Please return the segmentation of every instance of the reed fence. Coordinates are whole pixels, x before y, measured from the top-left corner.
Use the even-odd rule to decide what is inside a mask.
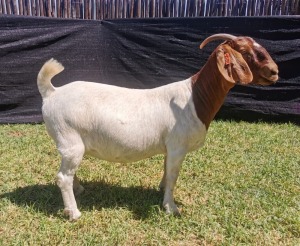
[[[8,14],[52,17],[67,18],[90,19],[104,19],[127,18],[141,18],[170,17],[221,16],[258,16],[281,15],[300,15],[299,0],[0,0],[0,14]]]

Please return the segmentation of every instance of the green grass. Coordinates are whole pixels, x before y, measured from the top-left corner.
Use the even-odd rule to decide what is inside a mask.
[[[63,205],[61,194],[55,183],[55,177],[59,167],[60,158],[52,140],[46,133],[44,125],[0,125],[0,245],[300,245],[300,134],[299,127],[291,124],[273,124],[217,121],[212,124],[204,147],[198,151],[188,155],[183,164],[175,193],[176,202],[182,211],[180,218],[165,215],[161,207],[162,195],[158,190],[158,185],[161,178],[163,157],[158,156],[131,164],[114,164],[91,158],[85,158],[78,173],[86,190],[77,200],[82,216],[79,221],[72,223],[68,222],[62,213]]]

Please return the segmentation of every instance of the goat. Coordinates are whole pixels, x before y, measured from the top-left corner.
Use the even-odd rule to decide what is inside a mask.
[[[76,81],[57,88],[52,85],[51,79],[65,68],[54,59],[45,62],[38,75],[37,82],[38,88],[43,100],[42,112],[47,131],[54,140],[62,158],[61,164],[57,177],[57,184],[60,188],[64,204],[64,211],[70,220],[75,220],[82,216],[77,206],[74,194],[79,194],[84,190],[75,174],[84,155],[88,154],[110,162],[133,162],[159,154],[164,154],[164,173],[159,187],[164,190],[163,206],[168,214],[179,214],[179,210],[174,202],[173,192],[181,165],[187,153],[197,149],[203,145],[210,123],[221,106],[228,92],[236,83],[269,85],[275,83],[278,79],[278,67],[264,48],[249,37],[237,37],[227,34],[215,34],[204,40],[199,48],[203,48],[208,42],[219,39],[226,40],[215,49],[204,66],[199,72],[187,79],[152,89],[130,89],[109,85],[83,81]]]

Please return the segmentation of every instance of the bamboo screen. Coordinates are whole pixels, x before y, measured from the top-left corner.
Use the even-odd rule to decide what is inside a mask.
[[[203,16],[207,17],[212,16],[258,16],[281,15],[296,15],[300,13],[299,4],[299,0],[0,0],[0,13],[5,14],[23,15],[67,18],[90,19],[104,19],[127,18],[142,18],[165,17],[186,17]]]

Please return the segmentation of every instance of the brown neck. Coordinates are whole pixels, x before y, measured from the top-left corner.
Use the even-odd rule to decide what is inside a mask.
[[[204,66],[199,72],[192,76],[192,94],[193,100],[198,118],[204,123],[207,129],[218,111],[222,105],[228,92],[235,84],[226,81],[219,71],[217,65],[216,60],[213,54],[208,61]]]

